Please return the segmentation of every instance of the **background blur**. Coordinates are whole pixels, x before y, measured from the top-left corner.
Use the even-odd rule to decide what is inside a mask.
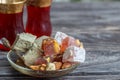
[[[51,19],[53,27],[53,31],[57,32],[55,31],[61,30],[63,33],[65,29],[66,30],[69,32],[77,33],[78,32],[83,33],[88,32],[93,32],[97,31],[98,32],[111,31],[111,32],[115,31],[119,31],[120,29],[120,0],[52,0],[54,1],[52,5],[51,12]],[[74,28],[78,28],[78,31],[74,31]]]
[[[120,1],[120,0],[53,0],[56,2],[90,2],[103,1]]]

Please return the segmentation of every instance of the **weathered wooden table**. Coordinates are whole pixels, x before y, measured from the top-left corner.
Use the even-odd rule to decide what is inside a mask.
[[[107,79],[106,80],[120,79],[120,3],[118,2],[103,2],[101,3],[53,3],[51,13],[52,22],[53,26],[53,35],[57,32],[55,31],[60,31],[64,32],[81,40],[84,44],[86,51],[86,59],[85,63],[81,64],[78,68],[69,74],[61,77],[52,78],[46,79],[48,78],[36,78],[24,75],[20,73],[11,67],[6,58],[6,56],[5,52],[1,51],[0,54],[0,80],[85,80]]]

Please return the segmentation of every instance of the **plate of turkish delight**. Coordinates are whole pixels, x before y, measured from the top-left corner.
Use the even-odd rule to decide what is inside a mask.
[[[12,46],[10,46],[10,50],[7,55],[7,58],[12,67],[16,69],[18,71],[24,74],[36,77],[53,77],[62,76],[69,73],[74,70],[82,63],[84,63],[85,59],[85,55],[86,53],[83,44],[79,39],[75,39],[75,38],[66,34],[62,32],[57,32],[55,35],[55,37],[44,36],[38,37],[29,33],[22,33],[18,34]]]

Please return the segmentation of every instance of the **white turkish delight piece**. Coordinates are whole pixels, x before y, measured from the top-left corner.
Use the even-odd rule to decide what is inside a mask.
[[[42,54],[36,44],[32,44],[34,45],[26,52],[27,53],[23,55],[24,61],[26,65],[34,65],[36,60],[42,55]]]
[[[85,60],[85,53],[86,53],[84,48],[80,48],[75,46],[72,46],[68,47],[63,55],[63,57],[62,61],[65,62],[78,62],[83,63]]]
[[[27,50],[31,47],[32,47],[33,44],[37,36],[27,33],[20,33],[22,34],[18,34],[15,41],[12,46],[12,49],[21,51],[22,52],[26,52],[26,50]]]
[[[60,44],[62,44],[62,40],[66,38],[67,36],[68,38],[68,35],[62,32],[57,32],[55,36],[56,41]]]

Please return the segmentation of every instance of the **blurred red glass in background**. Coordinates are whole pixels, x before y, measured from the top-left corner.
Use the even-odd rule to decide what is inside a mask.
[[[26,31],[24,30],[23,21],[23,8],[25,0],[16,0],[18,1],[12,0],[14,1],[8,0],[1,0],[0,3],[0,39],[4,37],[9,40],[10,44],[11,44],[13,43],[15,39],[17,34]],[[5,48],[1,43],[0,45],[0,49],[3,50],[7,50],[9,49]]]
[[[27,0],[27,6],[28,16],[26,28],[26,32],[28,32],[33,34],[37,36],[37,37],[44,36],[42,35],[50,36],[52,32],[52,29],[50,17],[50,12],[51,2],[53,1],[49,0]]]

